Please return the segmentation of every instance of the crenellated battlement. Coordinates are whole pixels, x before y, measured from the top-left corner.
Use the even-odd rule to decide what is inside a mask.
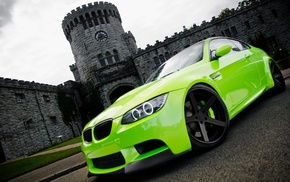
[[[114,4],[106,2],[100,2],[88,3],[74,9],[64,17],[64,19],[62,22],[62,27],[64,32],[66,36],[69,41],[71,40],[70,33],[73,29],[79,25],[82,25],[83,28],[86,29],[103,24],[110,24],[110,18],[114,18],[118,19],[118,21],[122,22],[121,19],[120,15],[117,8]]]
[[[0,77],[0,87],[18,88],[19,89],[37,90],[42,91],[56,92],[58,87],[53,85],[45,84],[41,83],[37,83],[33,81],[32,82],[20,80],[15,79],[7,78]]]
[[[90,10],[103,9],[107,9],[116,10],[114,11],[118,12],[117,7],[113,4],[108,2],[104,2],[100,1],[101,2],[94,2],[93,4],[91,3],[85,4],[76,8],[76,9],[71,10],[71,12],[67,14],[64,18],[63,22],[64,22],[71,19],[71,16],[75,16],[76,17],[82,14],[89,12]]]
[[[197,32],[201,32],[209,27],[212,27],[216,25],[216,24],[220,24],[227,21],[232,18],[240,15],[252,9],[254,9],[258,6],[262,6],[260,5],[265,4],[270,1],[268,0],[264,0],[266,1],[261,2],[258,0],[254,0],[250,2],[251,3],[244,1],[240,2],[237,8],[227,9],[229,10],[225,13],[218,16],[213,16],[211,20],[209,21],[204,20],[200,25],[193,24],[190,28],[186,28],[184,27],[183,31],[177,32],[179,33],[176,32],[172,35],[169,38],[167,35],[163,41],[156,41],[154,45],[149,45],[148,43],[145,49],[140,49],[138,50],[138,54],[139,56],[147,53],[164,46],[180,40],[182,38],[191,36],[197,33]],[[207,36],[203,38],[206,38],[210,36]]]
[[[76,64],[73,64],[69,66],[71,71],[78,69],[77,68]]]

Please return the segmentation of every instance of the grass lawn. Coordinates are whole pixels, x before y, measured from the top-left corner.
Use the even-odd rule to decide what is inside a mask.
[[[65,150],[47,154],[35,156],[33,156],[21,159],[6,163],[0,165],[0,181],[6,181],[31,171],[49,164],[64,158],[68,157],[81,151],[80,147],[77,147]],[[67,141],[53,147],[45,149],[45,151],[76,143],[80,142],[80,137],[77,137],[77,138]]]
[[[40,152],[51,150],[57,148],[58,148],[69,145],[81,142],[81,136],[80,136],[78,137],[77,137],[67,141],[61,143],[48,148],[45,148],[37,152],[37,153]]]

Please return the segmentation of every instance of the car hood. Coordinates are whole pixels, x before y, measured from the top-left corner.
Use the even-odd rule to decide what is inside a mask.
[[[97,124],[98,123],[110,118],[114,119],[119,117],[123,115],[130,110],[146,101],[150,100],[150,99],[162,94],[167,93],[174,90],[180,89],[180,88],[179,84],[176,84],[173,78],[175,74],[171,75],[165,78],[158,80],[149,83],[134,89],[120,97],[118,100],[105,110],[91,121],[88,123],[87,127],[91,127]]]
[[[87,124],[86,128],[91,127],[107,119],[114,119],[124,115],[125,113],[144,102],[149,100],[157,96],[176,90],[182,89],[188,87],[188,82],[198,78],[198,71],[194,72],[197,74],[192,74],[192,70],[198,70],[199,66],[195,66],[196,69],[188,68],[188,67],[182,70],[176,72],[165,77],[146,84],[134,89],[120,97],[118,100],[105,110]],[[185,76],[190,75],[192,76]],[[191,74],[188,73],[191,72]]]

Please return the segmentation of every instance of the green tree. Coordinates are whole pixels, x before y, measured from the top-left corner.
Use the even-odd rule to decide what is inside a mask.
[[[73,126],[72,124],[75,118],[77,111],[75,103],[73,99],[70,95],[67,95],[64,91],[60,90],[57,93],[57,100],[59,108],[62,113],[62,118],[65,124],[71,128],[72,132],[74,137],[76,137],[76,135],[74,131]]]
[[[225,10],[224,8],[218,16],[218,18],[224,18],[230,15],[231,14],[231,10],[229,8],[225,8]]]

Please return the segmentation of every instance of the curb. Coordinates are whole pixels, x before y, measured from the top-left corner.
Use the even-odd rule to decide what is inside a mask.
[[[77,165],[73,166],[62,171],[56,173],[50,176],[44,178],[38,181],[41,182],[48,182],[58,178],[65,175],[77,170],[82,168],[86,166],[86,162],[82,162],[84,163],[81,163]]]

